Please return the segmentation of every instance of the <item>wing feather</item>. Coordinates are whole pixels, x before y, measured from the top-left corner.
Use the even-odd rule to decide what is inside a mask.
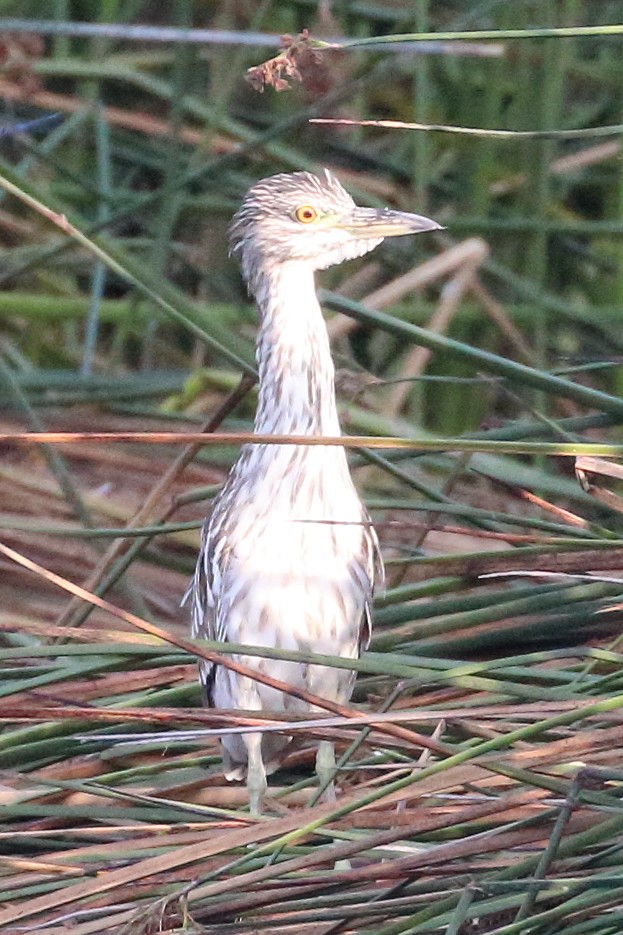
[[[218,614],[218,609],[223,579],[225,575],[230,553],[225,532],[222,528],[212,522],[214,514],[205,523],[202,530],[201,545],[197,559],[195,571],[181,604],[190,603],[191,619],[191,633],[194,638],[201,638],[223,642],[228,640],[222,616]],[[199,666],[201,680],[207,702],[211,705],[211,693],[215,675],[216,665],[206,660],[202,660]]]

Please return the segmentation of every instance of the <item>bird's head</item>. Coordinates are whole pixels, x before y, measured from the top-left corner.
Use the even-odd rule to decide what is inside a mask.
[[[322,269],[362,255],[376,247],[386,237],[440,229],[440,224],[423,216],[391,210],[360,207],[327,169],[322,176],[301,172],[281,174],[261,180],[249,189],[229,228],[231,254],[240,257],[244,278],[251,283],[259,274],[287,261],[303,261],[314,269]]]

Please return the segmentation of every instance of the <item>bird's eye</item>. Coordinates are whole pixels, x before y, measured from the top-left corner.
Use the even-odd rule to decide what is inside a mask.
[[[314,222],[318,217],[318,213],[313,206],[306,204],[298,207],[294,212],[294,218],[302,224],[309,224]]]

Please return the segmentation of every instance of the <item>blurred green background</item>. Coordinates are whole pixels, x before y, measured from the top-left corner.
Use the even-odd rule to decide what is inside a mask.
[[[621,0],[75,0],[0,0],[0,236],[0,432],[197,430],[224,406],[215,429],[250,429],[255,389],[231,401],[242,372],[253,373],[256,316],[227,248],[227,225],[249,184],[273,173],[329,166],[360,204],[385,205],[434,217],[446,230],[426,237],[396,239],[363,258],[318,275],[336,364],[341,421],[347,434],[402,436],[422,447],[353,451],[350,463],[381,537],[389,587],[377,600],[372,650],[360,662],[354,701],[363,710],[412,709],[429,746],[339,723],[340,790],[350,798],[341,824],[325,817],[302,841],[277,838],[260,853],[238,834],[247,823],[245,790],[224,781],[216,735],[194,744],[175,733],[181,726],[222,725],[200,706],[194,654],[144,635],[119,616],[123,607],[180,638],[188,635],[187,613],[179,607],[197,552],[200,524],[237,451],[234,446],[79,445],[0,448],[0,544],[39,563],[34,575],[4,551],[0,557],[0,802],[10,860],[0,874],[0,928],[19,917],[75,935],[172,931],[312,933],[322,911],[329,932],[616,935],[623,927],[621,776],[623,502],[616,492],[621,448],[601,448],[602,461],[583,462],[580,486],[572,459],[535,445],[615,445],[621,443],[623,358],[623,34]],[[297,831],[307,820],[313,753],[296,753],[270,789]],[[288,91],[257,87],[257,69],[306,29],[323,47],[300,44]],[[75,599],[45,577],[50,570],[113,602],[118,616]],[[470,132],[309,123],[316,116],[440,125]],[[334,877],[334,843],[360,842],[354,858],[370,875]],[[207,927],[194,929],[176,892],[191,874],[206,886],[190,894],[191,914]],[[109,732],[166,730],[175,732],[126,744]],[[55,112],[61,119],[18,135],[11,127]],[[448,451],[425,449],[431,438],[449,436]],[[290,857],[304,860],[278,888]],[[546,136],[498,138],[493,129]],[[156,876],[144,863],[162,857]],[[382,848],[373,834],[390,829]]]

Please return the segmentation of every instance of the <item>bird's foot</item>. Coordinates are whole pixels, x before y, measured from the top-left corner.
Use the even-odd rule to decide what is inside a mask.
[[[263,791],[257,790],[253,790],[247,786],[249,795],[249,807],[250,815],[254,817],[260,816],[262,813],[263,795]]]
[[[316,771],[318,778],[320,788],[324,788],[322,795],[322,801],[329,803],[336,803],[336,792],[334,782],[336,767],[334,749],[334,744],[326,740],[319,743],[316,761]]]
[[[262,813],[262,802],[267,786],[266,774],[262,756],[261,746],[262,738],[261,734],[246,734],[244,738],[247,749],[248,758],[247,777],[247,788],[249,799],[250,815],[257,816]]]

